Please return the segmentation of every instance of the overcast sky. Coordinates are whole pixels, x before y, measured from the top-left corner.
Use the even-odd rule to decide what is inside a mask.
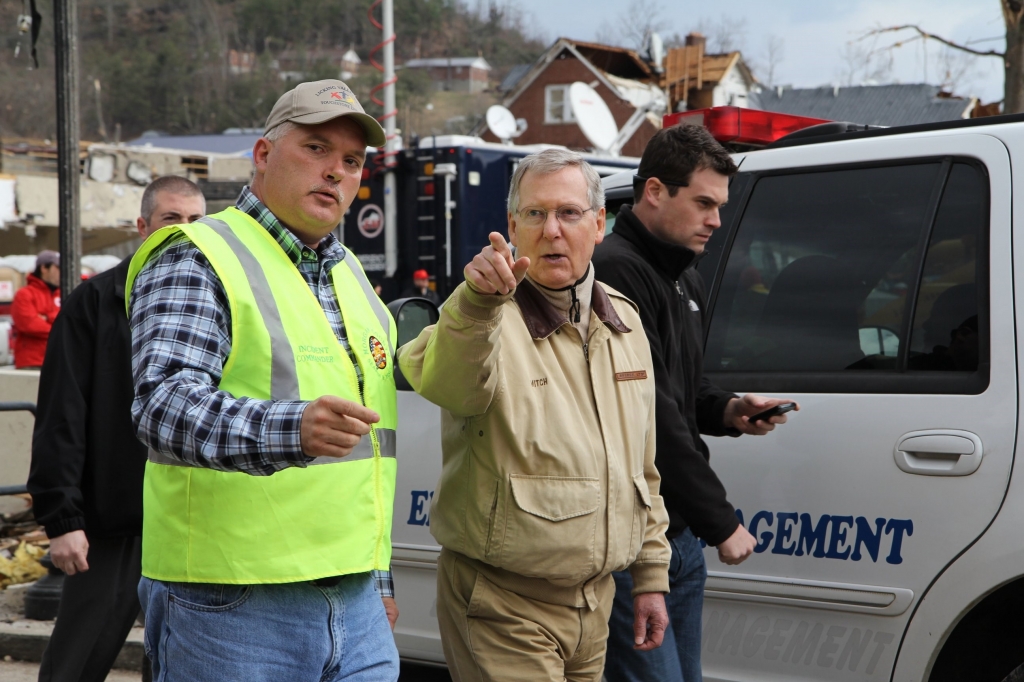
[[[961,43],[999,37],[995,40],[971,43],[974,48],[1003,50],[1005,46],[999,0],[737,0],[713,3],[693,0],[619,0],[519,0],[515,3],[526,13],[525,23],[549,42],[562,35],[589,41],[608,35],[621,25],[630,7],[645,6],[655,9],[663,37],[687,33],[703,26],[711,36],[721,24],[741,27],[730,32],[741,50],[762,68],[759,76],[763,81],[767,44],[772,35],[781,39],[783,57],[777,68],[775,83],[806,87],[856,82],[881,74],[883,81],[910,83],[942,83],[948,70],[963,74],[955,80],[956,94],[978,96],[985,102],[1002,100],[1003,74],[1001,59],[988,56],[966,60],[957,53],[952,57],[934,41],[922,50],[922,41],[914,41],[892,52],[891,68],[887,69],[885,51],[875,54],[873,63],[865,64],[863,55],[913,35],[909,33],[853,42],[872,28],[915,23],[934,33]],[[860,51],[859,59],[849,56]]]

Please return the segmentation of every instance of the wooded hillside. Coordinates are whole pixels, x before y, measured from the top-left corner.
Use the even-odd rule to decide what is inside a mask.
[[[132,139],[150,128],[176,134],[217,132],[230,127],[260,127],[277,97],[291,86],[279,77],[275,62],[282,54],[299,63],[307,79],[338,77],[338,68],[317,54],[329,50],[355,48],[365,65],[352,84],[370,113],[381,113],[362,96],[381,78],[366,62],[367,53],[381,38],[366,16],[370,0],[79,0],[81,134],[83,139]],[[528,35],[512,5],[469,8],[458,0],[395,0],[396,61],[417,57],[483,55],[495,68],[496,78],[514,64],[534,61],[545,45]],[[37,2],[43,17],[38,47],[39,69],[31,68],[29,34],[18,34],[16,20],[23,7],[21,0],[0,1],[0,32],[4,33],[0,62],[0,137],[51,138],[55,133],[55,114],[52,3]],[[424,76],[401,74],[398,93],[400,121],[410,99],[425,101],[430,87]],[[231,68],[231,51],[255,54],[255,62],[241,74]]]

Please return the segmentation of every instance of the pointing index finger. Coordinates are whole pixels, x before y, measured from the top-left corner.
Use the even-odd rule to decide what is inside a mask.
[[[491,232],[489,235],[489,241],[494,250],[507,260],[511,260],[511,251],[504,237],[499,232]]]

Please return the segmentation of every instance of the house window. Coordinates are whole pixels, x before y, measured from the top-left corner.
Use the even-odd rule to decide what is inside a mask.
[[[548,85],[545,89],[545,124],[553,124],[575,122],[568,96],[569,85]]]

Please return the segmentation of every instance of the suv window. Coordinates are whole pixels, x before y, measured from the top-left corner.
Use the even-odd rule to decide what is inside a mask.
[[[890,381],[924,372],[946,371],[973,372],[978,368],[978,328],[979,294],[974,282],[987,214],[987,183],[981,171],[967,163],[934,162],[771,175],[758,179],[737,229],[717,293],[707,341],[706,371],[716,374],[784,373],[791,379],[777,390],[852,390],[818,380],[800,381],[801,377],[839,373],[861,375],[854,390],[890,392],[907,389]],[[881,374],[890,374],[889,380],[875,381]]]

